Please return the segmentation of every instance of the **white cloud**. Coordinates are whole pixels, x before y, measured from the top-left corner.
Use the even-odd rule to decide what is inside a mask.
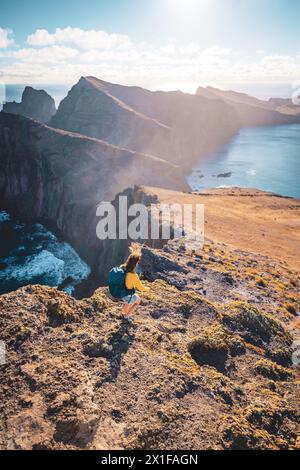
[[[47,30],[43,29],[38,29],[32,34],[27,37],[27,43],[32,46],[44,46],[53,45],[55,42],[53,36]]]
[[[53,34],[44,29],[39,29],[34,33],[28,36],[27,43],[32,46],[47,46],[57,44],[68,44],[84,49],[127,49],[131,44],[128,36],[120,34],[109,34],[104,31],[98,30],[89,30],[85,31],[79,28],[66,27],[68,28],[57,28]]]
[[[79,53],[77,49],[60,46],[51,46],[37,49],[31,48],[26,48],[20,49],[11,53],[11,56],[22,61],[38,63],[53,63],[65,61],[75,58]]]
[[[260,50],[258,55],[254,50],[252,58],[243,56],[239,51],[214,45],[205,49],[197,42],[184,45],[178,44],[174,39],[158,46],[143,42],[133,42],[127,36],[118,34],[109,34],[103,31],[87,30],[69,27],[62,29],[57,28],[53,34],[41,28],[27,37],[28,47],[3,50],[0,54],[0,79],[13,83],[27,82],[36,83],[75,83],[81,75],[94,75],[105,80],[131,85],[138,85],[153,89],[180,89],[193,92],[200,83],[216,85],[223,83],[261,82],[276,83],[282,82],[289,83],[300,78],[300,56],[269,55]]]
[[[11,36],[12,36],[12,31],[8,29],[4,29],[0,27],[0,47],[1,49],[5,49],[14,44],[14,41]]]

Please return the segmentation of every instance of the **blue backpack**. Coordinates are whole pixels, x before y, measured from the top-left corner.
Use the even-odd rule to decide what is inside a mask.
[[[135,289],[127,289],[125,285],[125,279],[126,273],[122,268],[118,267],[115,267],[110,270],[108,280],[109,290],[111,295],[116,298],[119,299],[129,295],[133,295],[135,293]]]

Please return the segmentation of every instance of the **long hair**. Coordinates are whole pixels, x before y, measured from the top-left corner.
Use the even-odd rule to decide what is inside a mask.
[[[121,265],[121,267],[124,271],[129,272],[134,272],[136,266],[140,260],[141,256],[141,250],[140,246],[136,243],[135,243],[130,246],[129,251],[130,249],[130,254],[124,264]]]

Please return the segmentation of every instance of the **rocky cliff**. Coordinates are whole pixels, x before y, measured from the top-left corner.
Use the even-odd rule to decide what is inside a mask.
[[[181,242],[172,242],[160,249],[143,248],[141,270],[151,290],[142,295],[142,303],[131,324],[122,318],[122,304],[111,301],[106,287],[98,288],[90,298],[77,300],[53,288],[38,286],[26,287],[0,297],[0,329],[6,352],[0,366],[0,449],[299,449],[299,368],[292,364],[293,342],[300,339],[300,324],[299,273],[290,263],[267,256],[257,242],[256,249],[236,248],[232,237],[229,244],[206,240],[204,248],[189,253]],[[298,201],[247,191],[229,190],[219,202],[215,199],[206,215],[211,233],[223,238],[223,222],[234,219],[226,204],[242,215],[267,209],[272,223],[271,231],[282,223],[279,204],[287,214],[287,230],[291,232],[293,213],[296,220],[299,209]],[[84,213],[88,212],[83,200],[82,211],[78,210],[75,191],[72,207],[63,209],[79,224],[72,224],[76,237],[81,236],[81,246],[93,246],[92,255],[106,269],[124,256],[128,242],[108,242],[100,248],[89,243],[89,232]],[[196,195],[163,191],[155,192],[155,188],[127,189],[129,202],[189,202],[183,198],[213,198],[213,194]],[[56,183],[53,144],[51,153],[38,159],[38,154],[33,154],[38,163],[34,168],[38,175],[43,175],[42,166],[47,163],[52,171],[52,185],[44,187],[64,198]],[[297,225],[288,238],[283,232],[281,240],[266,233],[261,239],[266,246],[271,241],[275,257],[274,243],[290,245],[291,238],[298,239]],[[244,220],[239,229],[250,239],[248,221],[257,241],[261,223],[257,218]],[[55,142],[54,131],[27,120],[10,116],[9,119],[21,119],[27,134],[29,121],[34,128],[33,134],[40,138],[40,127],[52,136],[51,144]],[[27,180],[16,178],[8,181],[9,192],[18,187],[26,188]],[[96,141],[88,139],[90,158]],[[70,140],[81,136],[61,133]],[[64,190],[68,192],[68,179],[64,178]],[[80,183],[72,176],[71,182],[76,182],[81,193]],[[218,231],[213,232],[216,216]],[[66,144],[64,157],[68,163]],[[229,198],[222,210],[221,203]],[[81,157],[85,155],[82,142]],[[218,210],[211,213],[217,203]],[[5,136],[10,136],[6,127]]]
[[[115,147],[102,141],[63,131],[56,130],[20,116],[0,113],[0,195],[2,208],[6,208],[23,220],[35,221],[40,220],[60,231],[86,261],[93,266],[98,262],[99,241],[96,236],[96,225],[98,221],[96,214],[97,205],[102,201],[110,201],[121,190],[133,185],[137,182],[186,189],[186,184],[178,167],[158,158]]]
[[[81,133],[82,134],[104,140],[109,143],[124,147],[133,150],[160,156],[166,155],[168,146],[171,142],[171,129],[166,125],[135,110],[100,87],[96,80],[82,78],[71,90],[66,98],[62,101],[56,114],[51,121],[51,125],[58,128]]]
[[[248,126],[263,126],[296,123],[300,123],[300,114],[299,107],[293,106],[291,100],[283,106],[279,104],[276,100],[263,101],[243,93],[239,93],[234,91],[225,91],[212,87],[199,87],[196,92],[196,94],[211,100],[221,100],[231,106],[235,111],[241,127]]]
[[[190,254],[173,244],[162,250],[144,249],[142,266],[151,290],[143,295],[142,304],[130,324],[122,318],[122,305],[111,301],[105,288],[98,289],[91,298],[78,301],[52,288],[30,285],[0,298],[0,317],[1,339],[6,343],[6,364],[1,365],[0,386],[0,449],[299,449],[299,370],[291,364],[292,345],[296,314],[278,308],[287,294],[296,296],[299,280],[285,268],[277,265],[275,270],[272,260],[209,242],[201,252]],[[252,276],[260,270],[268,274],[265,286],[258,284]],[[279,285],[283,280],[289,287],[284,293]]]
[[[297,97],[298,104],[294,103],[292,99],[286,98],[287,99],[277,98],[270,98],[269,101],[270,106],[275,109],[283,113],[294,115],[300,115],[299,96]]]
[[[3,105],[3,112],[20,115],[27,117],[32,118],[42,123],[48,123],[52,117],[56,112],[56,108],[54,100],[50,95],[43,90],[37,90],[31,87],[27,86],[23,91],[21,103],[14,102],[8,102]]]
[[[79,132],[86,135],[103,139],[111,143],[145,153],[150,153],[181,165],[185,169],[189,169],[192,165],[201,155],[206,154],[219,145],[224,144],[239,129],[234,109],[220,100],[213,101],[194,95],[190,95],[179,92],[151,92],[141,88],[116,85],[91,77],[82,77],[61,103],[56,114],[50,122],[53,127]]]

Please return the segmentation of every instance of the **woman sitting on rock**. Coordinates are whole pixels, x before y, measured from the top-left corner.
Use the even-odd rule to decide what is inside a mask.
[[[144,286],[140,280],[138,275],[135,271],[141,257],[141,250],[139,244],[133,244],[130,248],[130,254],[125,263],[118,267],[113,267],[109,273],[109,289],[112,296],[117,299],[121,299],[124,303],[124,315],[127,317],[134,312],[140,303],[141,299],[136,293],[136,290],[143,292],[147,291],[150,289]]]

